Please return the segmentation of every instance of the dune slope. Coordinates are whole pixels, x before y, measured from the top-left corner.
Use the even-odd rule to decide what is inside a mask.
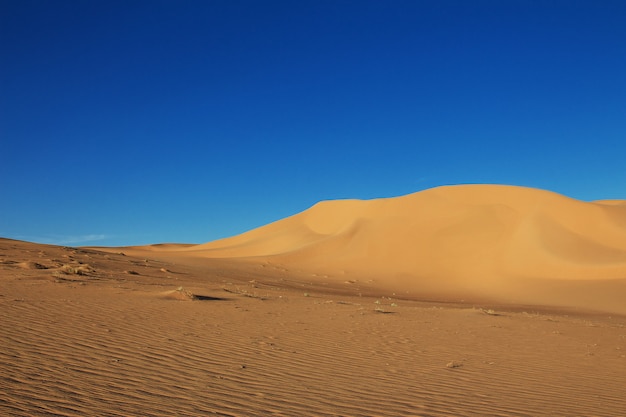
[[[582,202],[551,192],[521,187],[493,185],[463,185],[440,187],[400,197],[365,201],[343,200],[322,202],[301,213],[234,237],[186,248],[184,251],[195,256],[215,258],[251,258],[285,265],[290,268],[344,278],[371,280],[377,285],[395,291],[438,296],[481,297],[507,301],[618,309],[622,303],[615,295],[625,296],[626,266],[626,205],[615,202]]]

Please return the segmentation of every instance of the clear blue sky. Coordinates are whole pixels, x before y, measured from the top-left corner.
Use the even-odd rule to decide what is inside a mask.
[[[542,188],[585,200],[626,197],[626,1],[416,1],[321,0],[271,1],[206,0],[198,1],[64,1],[0,0],[0,236],[41,242],[74,245],[118,245],[169,242],[200,243],[236,234],[295,213],[325,199],[391,197],[446,184],[469,183],[502,183]]]

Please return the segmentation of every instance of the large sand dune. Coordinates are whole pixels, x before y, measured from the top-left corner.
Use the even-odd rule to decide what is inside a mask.
[[[499,301],[578,306],[626,313],[626,227],[626,205],[619,201],[583,202],[550,192],[530,188],[492,185],[464,185],[440,187],[401,197],[363,201],[343,200],[322,202],[301,213],[237,236],[183,249],[189,255],[211,258],[244,258],[278,264],[292,271],[304,271],[341,280],[361,280],[396,293],[439,298],[490,299]]]

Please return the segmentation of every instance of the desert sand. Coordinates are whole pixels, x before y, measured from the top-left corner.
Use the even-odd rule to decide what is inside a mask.
[[[626,203],[616,200],[581,202],[547,191],[511,186],[469,185],[436,188],[401,197],[365,201],[347,200],[322,202],[299,214],[234,237],[199,245],[164,244],[118,248],[71,248],[0,239],[0,415],[129,416],[214,415],[230,416],[301,415],[383,416],[626,416]]]

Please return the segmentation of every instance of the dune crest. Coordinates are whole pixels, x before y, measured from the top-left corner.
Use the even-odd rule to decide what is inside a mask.
[[[523,187],[496,185],[460,185],[439,187],[400,197],[369,200],[341,200],[321,202],[300,213],[237,236],[183,249],[186,253],[209,258],[248,258],[281,264],[290,268],[343,277],[348,274],[355,278],[372,280],[382,287],[414,293],[448,294],[452,290],[464,294],[532,302],[540,295],[541,300],[561,304],[558,293],[553,300],[546,300],[545,282],[562,281],[576,284],[582,293],[577,296],[571,294],[562,300],[565,304],[580,303],[588,286],[601,281],[615,281],[624,297],[623,284],[626,279],[626,205],[618,202],[584,202],[547,191]],[[608,304],[619,304],[616,299]]]

